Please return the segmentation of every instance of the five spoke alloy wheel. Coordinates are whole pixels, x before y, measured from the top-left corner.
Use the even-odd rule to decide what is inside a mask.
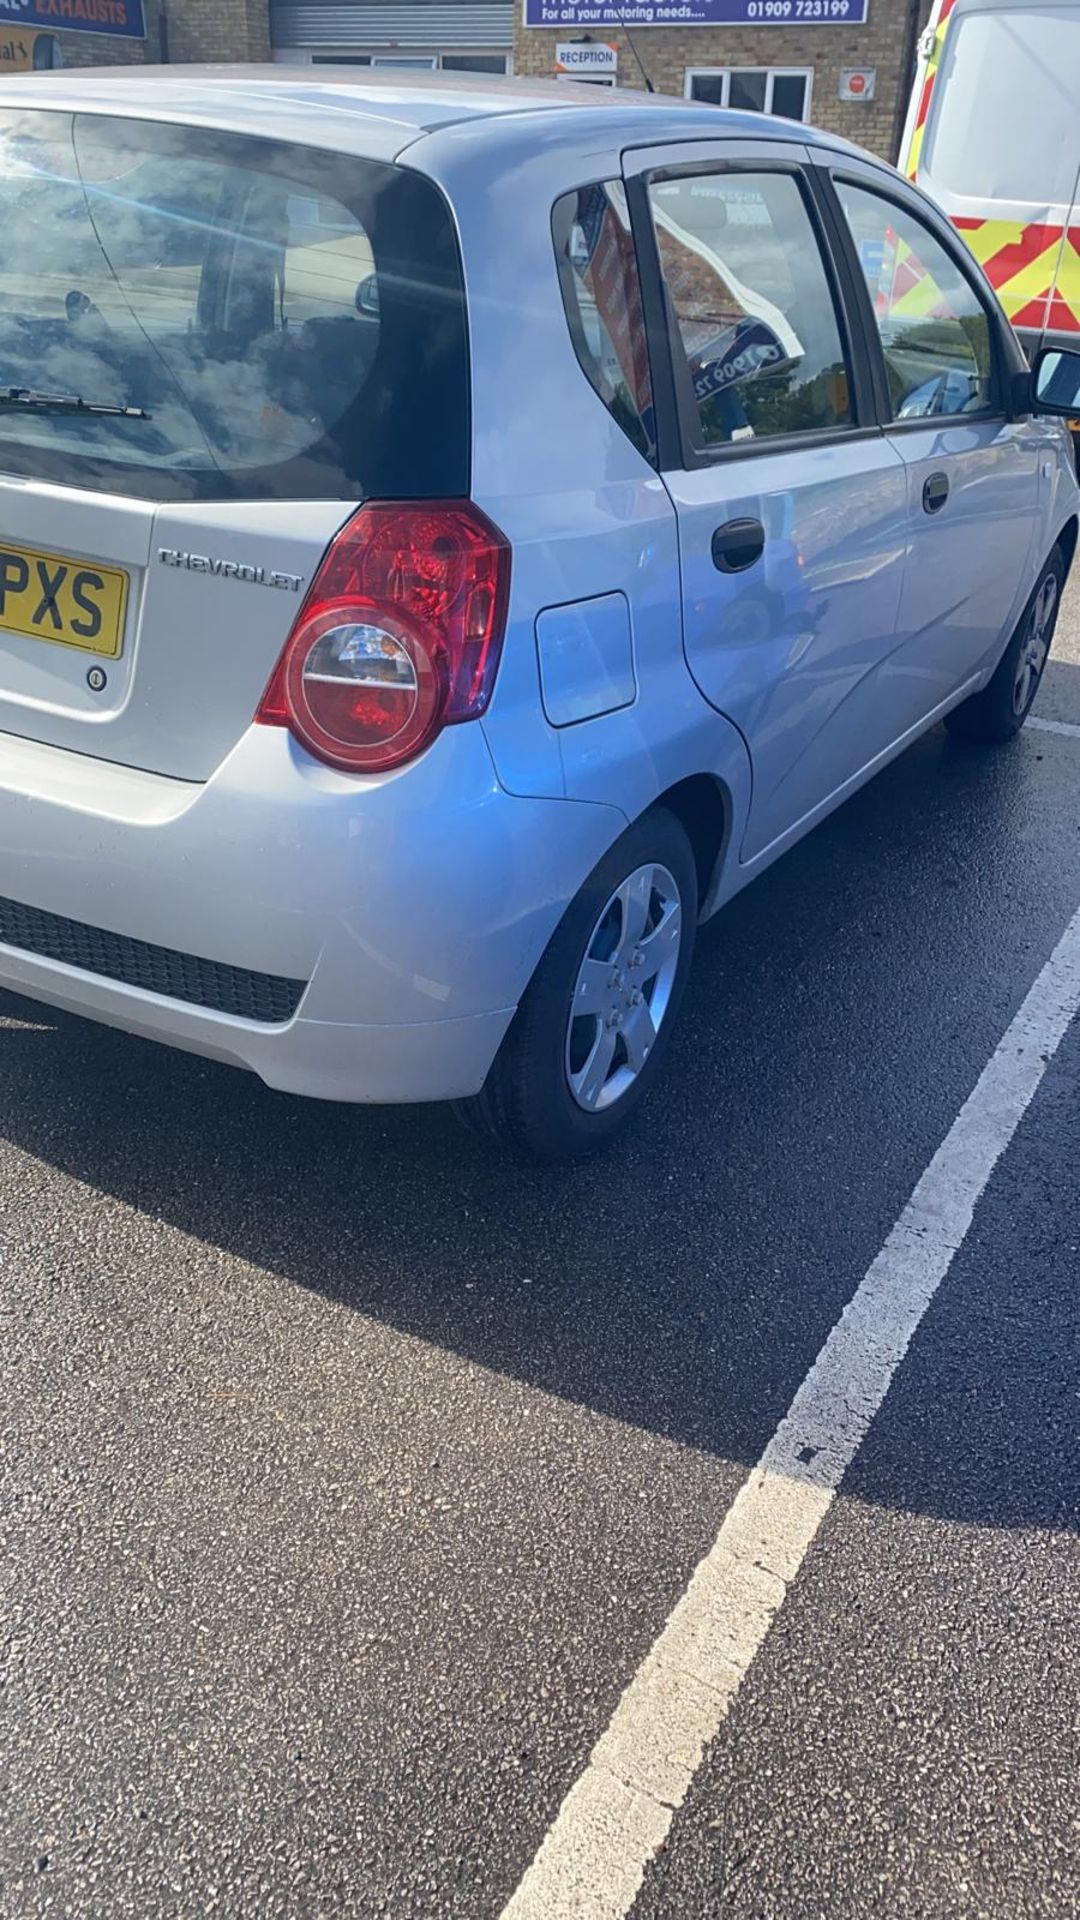
[[[585,879],[546,948],[481,1092],[457,1108],[469,1125],[546,1161],[570,1161],[598,1151],[623,1130],[661,1071],[686,986],[694,950],[699,908],[699,867],[687,830],[675,813],[656,805],[624,831]]]
[[[645,1067],[671,1005],[683,934],[683,905],[676,879],[666,866],[649,861],[633,870],[611,894],[593,928],[575,983],[566,1029],[565,1058],[568,1084],[576,1104],[587,1112],[599,1112],[611,1106],[629,1090]]]
[[[1014,713],[1019,717],[1025,716],[1040,681],[1053,634],[1059,595],[1059,584],[1056,572],[1050,569],[1043,579],[1030,609],[1027,624],[1018,655],[1012,696]]]

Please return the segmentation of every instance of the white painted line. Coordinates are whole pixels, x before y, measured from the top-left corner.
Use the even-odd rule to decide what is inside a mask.
[[[1080,739],[1080,725],[1036,717],[1029,717],[1025,724],[1028,727],[1041,731],[1068,737]]]
[[[666,1836],[704,1754],[765,1638],[926,1309],[969,1230],[977,1202],[1024,1114],[1080,1002],[1080,912],[1076,913],[1033,986],[856,1292],[822,1348],[757,1466],[734,1501],[714,1543],[634,1677],[503,1914],[502,1920],[623,1920],[636,1898],[649,1860]]]

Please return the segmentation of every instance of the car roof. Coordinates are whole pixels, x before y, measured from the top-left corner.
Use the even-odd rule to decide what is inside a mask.
[[[734,134],[759,139],[797,137],[800,141],[843,146],[810,128],[755,113],[740,113],[666,95],[585,86],[574,80],[525,80],[500,76],[359,70],[350,66],[137,66],[21,75],[0,87],[0,105],[105,113],[218,127],[391,159],[424,135],[461,122],[490,121],[493,140],[524,114],[566,114],[568,138],[601,118],[604,132],[622,139],[713,138]]]

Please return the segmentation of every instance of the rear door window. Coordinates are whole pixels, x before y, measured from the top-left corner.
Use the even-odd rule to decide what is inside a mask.
[[[796,176],[783,172],[723,171],[653,177],[649,197],[677,355],[680,349],[692,396],[689,406],[692,439],[702,449],[850,426],[853,422],[851,383],[837,309],[812,218]]]
[[[468,382],[463,282],[450,213],[433,184],[385,164],[233,135],[105,117],[0,110],[0,228],[4,235],[4,271],[0,281],[0,470],[154,498],[460,496],[468,492]]]

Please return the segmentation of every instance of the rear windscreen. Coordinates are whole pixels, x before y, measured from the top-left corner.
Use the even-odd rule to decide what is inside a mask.
[[[436,187],[414,174],[374,161],[224,133],[98,116],[0,110],[0,471],[152,499],[452,497],[468,494],[468,381],[464,290],[451,215]]]

